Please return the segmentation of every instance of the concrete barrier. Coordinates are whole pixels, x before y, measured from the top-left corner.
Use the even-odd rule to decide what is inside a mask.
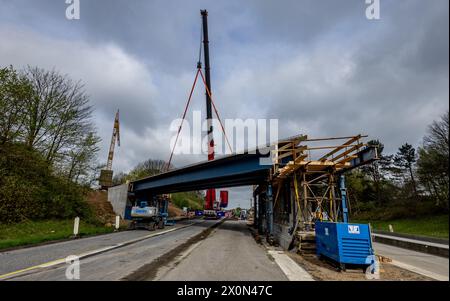
[[[449,239],[441,238],[429,237],[417,235],[400,233],[394,232],[382,231],[380,230],[376,230],[372,233],[386,235],[396,237],[406,238],[426,242],[430,242],[440,244],[449,245]]]
[[[409,238],[390,235],[377,233],[372,233],[373,241],[394,246],[411,250],[430,254],[439,256],[449,258],[449,246],[444,244],[437,243]]]

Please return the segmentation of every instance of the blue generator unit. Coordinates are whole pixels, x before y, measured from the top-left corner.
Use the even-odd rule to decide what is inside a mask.
[[[365,268],[371,264],[374,255],[369,225],[365,224],[342,223],[326,222],[315,222],[315,233],[317,256],[323,256],[339,264],[340,269],[345,270],[347,265],[359,265]]]

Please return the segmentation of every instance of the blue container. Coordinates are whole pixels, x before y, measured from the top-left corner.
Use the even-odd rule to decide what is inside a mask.
[[[223,211],[217,211],[217,216],[220,217],[224,217],[225,216],[225,212]]]
[[[324,222],[316,222],[315,227],[317,255],[321,255],[331,259],[338,263],[345,265],[345,264],[366,265],[364,266],[370,265],[374,254],[371,240],[371,236],[369,225],[365,224],[340,223]]]
[[[203,210],[196,210],[195,212],[195,216],[203,216]]]

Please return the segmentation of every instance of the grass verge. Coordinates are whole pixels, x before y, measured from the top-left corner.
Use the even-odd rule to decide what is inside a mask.
[[[449,215],[438,215],[436,216],[430,216],[414,218],[404,219],[398,219],[386,221],[362,220],[350,220],[353,222],[367,223],[371,223],[373,229],[378,230],[389,231],[389,225],[393,225],[394,232],[408,234],[432,237],[443,238],[449,238]]]
[[[60,240],[70,238],[73,233],[73,219],[69,220],[55,220],[31,221],[15,224],[0,224],[0,250],[14,247],[30,245],[50,241]],[[82,220],[81,219],[79,231],[80,236],[83,236],[113,232],[113,227],[99,226],[87,223]]]

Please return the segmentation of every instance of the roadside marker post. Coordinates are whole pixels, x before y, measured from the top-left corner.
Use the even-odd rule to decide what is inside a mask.
[[[115,231],[118,231],[120,226],[120,216],[118,215],[116,215],[115,224]]]
[[[394,231],[393,227],[390,223],[389,225],[389,230],[392,234]]]
[[[75,217],[74,221],[73,236],[75,238],[77,238],[79,233],[79,227],[80,219],[79,217]]]

